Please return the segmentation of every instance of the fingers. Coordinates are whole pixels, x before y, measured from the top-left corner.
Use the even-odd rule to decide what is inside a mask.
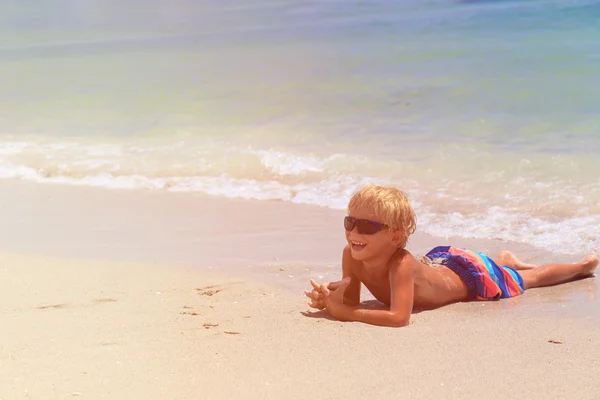
[[[314,303],[314,302],[309,305],[313,308],[315,308],[321,310],[325,309],[325,305],[320,302]]]
[[[311,279],[310,278],[310,282],[314,289],[313,292],[316,291],[323,294],[329,294],[329,290],[334,290],[338,287],[339,283],[340,282],[328,283],[330,282],[324,283],[319,285],[318,283]]]
[[[304,291],[307,297],[311,298],[311,300],[315,300],[319,301],[330,295],[330,292],[339,288],[343,281],[330,283],[331,282],[324,283],[320,285],[312,279],[309,280],[313,288],[312,292]]]
[[[321,301],[311,301],[308,305],[313,308],[317,308],[317,309],[321,310],[325,309],[325,306],[323,302]]]
[[[328,290],[332,291],[337,289],[343,281],[343,280],[335,282],[329,282],[319,285],[318,283],[311,279],[310,282],[314,289],[319,290],[321,290],[321,288],[324,284],[328,289]]]
[[[313,287],[313,291],[304,291],[305,295],[311,300],[308,304],[310,307],[322,310],[326,308],[324,298],[329,295],[329,291],[327,287],[330,283],[325,283],[320,285],[311,279],[310,282]]]
[[[314,289],[319,290],[320,286],[312,279],[310,279],[310,282]]]
[[[306,296],[310,298],[312,300],[320,300],[323,298],[323,294],[318,291],[316,289],[311,291],[306,291],[304,292]]]

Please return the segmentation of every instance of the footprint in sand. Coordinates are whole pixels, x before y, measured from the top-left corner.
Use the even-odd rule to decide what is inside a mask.
[[[187,305],[182,307],[185,310],[180,312],[180,314],[184,315],[187,315],[196,316],[200,314],[194,311],[193,312],[193,307]]]
[[[199,295],[212,296],[222,291],[223,289],[224,291],[223,286],[228,286],[240,283],[242,282],[230,282],[232,283],[228,283],[217,285],[211,285],[195,289],[198,293]]]
[[[68,303],[55,303],[57,304],[53,304],[43,305],[35,307],[36,309],[40,310],[57,309],[61,309],[66,308],[72,306]],[[112,303],[117,302],[117,299],[111,298],[97,298],[93,300],[94,303],[99,304]]]
[[[68,307],[68,304],[66,303],[57,303],[59,304],[54,304],[34,307],[40,310],[55,309],[60,309]]]
[[[95,301],[93,302],[100,303],[110,303],[118,301],[116,300],[118,299],[110,298],[98,298],[93,300]]]
[[[196,288],[196,292],[197,291],[199,295],[212,296],[217,293],[223,290],[221,289],[216,289],[220,286],[216,285],[211,285],[213,286],[208,286],[200,288]]]

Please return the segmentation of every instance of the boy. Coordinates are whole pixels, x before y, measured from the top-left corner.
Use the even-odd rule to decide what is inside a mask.
[[[418,260],[404,248],[410,235],[416,230],[416,220],[413,209],[402,191],[393,187],[367,186],[355,193],[349,202],[348,215],[344,220],[347,244],[343,251],[342,262],[342,280],[319,285],[311,279],[313,290],[305,293],[311,300],[310,307],[325,309],[335,318],[344,321],[357,321],[381,326],[400,327],[408,324],[413,308],[432,309],[452,303],[470,300],[492,300],[519,295],[526,289],[557,284],[592,275],[599,262],[598,257],[591,254],[579,263],[569,264],[552,264],[537,266],[523,263],[508,251],[503,251],[495,262],[483,254],[446,246],[435,247],[422,260]],[[359,308],[361,281],[378,300],[389,306],[389,311]]]

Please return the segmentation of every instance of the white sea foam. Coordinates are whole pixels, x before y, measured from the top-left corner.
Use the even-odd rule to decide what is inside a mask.
[[[306,172],[322,172],[324,168],[324,164],[325,160],[311,156],[300,156],[273,150],[260,150],[256,152],[260,157],[262,164],[266,167],[280,175],[299,175]]]
[[[21,179],[41,183],[53,183],[119,189],[163,190],[181,192],[201,192],[219,196],[263,200],[279,200],[344,210],[351,194],[358,188],[368,183],[395,184],[408,192],[419,217],[419,230],[438,236],[456,236],[518,241],[548,250],[577,254],[600,249],[600,205],[593,199],[600,199],[600,185],[592,184],[581,185],[554,180],[538,181],[526,175],[504,176],[506,171],[497,173],[495,179],[489,179],[489,171],[472,171],[467,179],[453,171],[447,172],[444,165],[436,166],[427,161],[411,164],[346,155],[341,153],[322,156],[271,149],[256,149],[245,147],[220,146],[214,143],[200,146],[170,145],[99,144],[67,142],[42,143],[10,142],[0,145],[0,179]]]
[[[420,229],[432,235],[441,237],[458,236],[469,238],[482,238],[527,243],[539,248],[554,252],[573,254],[581,254],[595,251],[598,252],[600,248],[600,215],[592,215],[584,217],[574,217],[554,222],[541,218],[533,218],[525,213],[515,212],[508,212],[496,207],[486,213],[471,215],[465,215],[461,213],[454,213],[442,215],[425,211],[425,206],[422,211],[418,212]]]

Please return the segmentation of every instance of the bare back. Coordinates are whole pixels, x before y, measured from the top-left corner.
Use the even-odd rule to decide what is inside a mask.
[[[352,267],[352,273],[366,286],[376,299],[385,304],[390,305],[391,291],[389,268],[396,264],[403,268],[411,268],[414,272],[414,308],[423,309],[432,309],[456,302],[468,300],[468,288],[458,275],[443,265],[428,265],[419,261],[409,252],[401,249],[393,258],[385,271],[379,271],[375,273],[368,271],[360,261],[354,261]]]

